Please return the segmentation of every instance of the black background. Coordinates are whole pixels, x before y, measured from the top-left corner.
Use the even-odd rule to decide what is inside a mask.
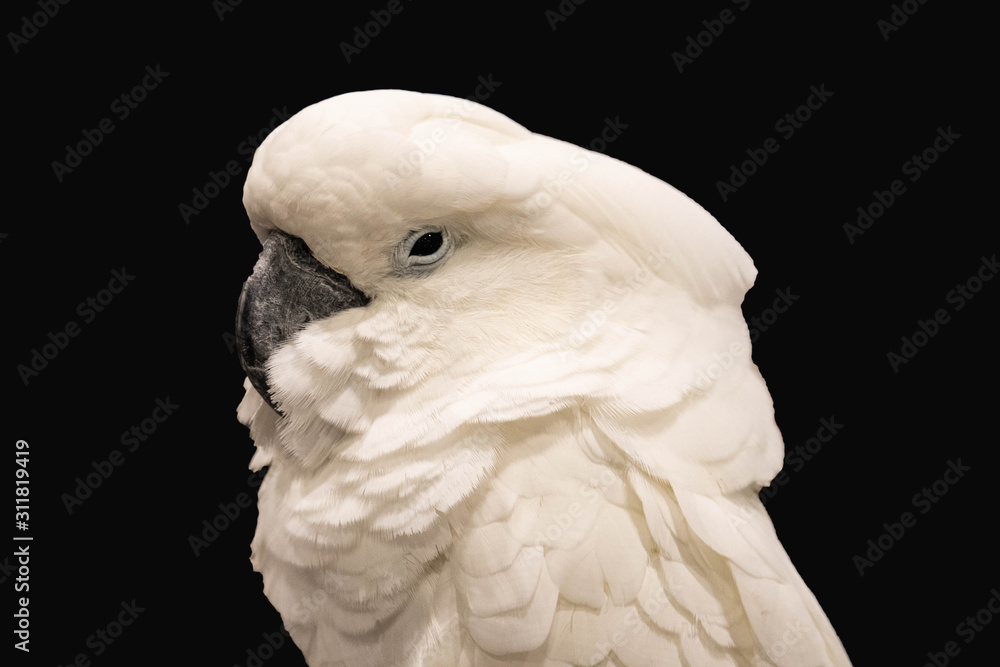
[[[387,2],[345,2],[320,13],[310,4],[245,2],[226,13],[208,1],[164,9],[133,3],[69,3],[14,50],[7,37],[6,214],[0,224],[0,269],[5,289],[3,463],[10,512],[15,440],[29,440],[31,485],[30,659],[15,650],[16,664],[70,664],[81,652],[96,665],[154,664],[243,665],[280,623],[247,559],[257,511],[252,505],[195,556],[188,541],[241,493],[255,494],[246,467],[253,445],[234,415],[244,376],[229,346],[237,295],[260,250],[240,201],[247,166],[239,144],[268,125],[275,107],[290,112],[345,91],[392,87],[471,97],[484,78],[500,83],[483,102],[537,132],[589,146],[612,118],[628,126],[604,150],[673,184],[710,210],[753,256],[760,274],[743,307],[748,318],[761,315],[783,288],[799,297],[756,341],[753,353],[774,397],[777,420],[790,450],[804,443],[831,416],[844,427],[766,502],[778,534],[837,629],[856,665],[922,665],[951,640],[961,649],[951,665],[983,665],[1000,645],[998,618],[967,642],[957,625],[983,608],[1000,581],[995,569],[996,493],[993,464],[998,280],[989,282],[959,311],[945,296],[997,251],[992,193],[996,171],[992,127],[986,121],[996,74],[985,63],[993,17],[957,4],[926,2],[885,40],[877,23],[894,12],[889,2],[848,10],[831,3],[704,2],[659,8],[596,0],[562,4],[565,20],[549,25],[558,0],[515,9],[409,1],[348,63],[341,49]],[[842,228],[897,178],[907,189],[853,245]],[[724,202],[716,184],[770,136],[781,148]],[[896,373],[886,358],[941,307],[951,319]],[[861,577],[853,560],[908,510],[917,522]],[[116,126],[60,183],[51,166],[107,116]],[[117,448],[125,461],[69,515],[62,498]],[[179,211],[230,160],[239,160],[240,174],[187,223]],[[915,183],[901,171],[903,163],[932,144],[940,126],[961,135]],[[679,73],[673,57],[727,7],[735,20]],[[81,331],[25,385],[18,370],[71,320]],[[924,515],[910,500],[959,460],[971,469]],[[157,398],[180,406],[132,453],[121,446],[121,434],[152,415]],[[834,94],[788,139],[774,125],[822,85]],[[158,65],[168,74],[124,120],[110,104]],[[135,278],[88,324],[77,305],[99,293],[122,266]],[[87,640],[132,600],[145,611],[109,646]],[[5,8],[4,32],[22,32],[39,5],[16,1]],[[12,546],[1,549],[3,588],[13,610]],[[287,641],[264,665],[304,664]]]

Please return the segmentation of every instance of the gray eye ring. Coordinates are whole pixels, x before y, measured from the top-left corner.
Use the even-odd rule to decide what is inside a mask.
[[[413,229],[402,242],[398,245],[394,254],[394,264],[398,271],[406,273],[430,270],[452,252],[453,245],[451,236],[445,228],[436,226],[428,226]]]

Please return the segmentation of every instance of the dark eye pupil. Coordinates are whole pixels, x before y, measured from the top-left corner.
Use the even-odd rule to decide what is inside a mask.
[[[412,246],[410,252],[410,256],[426,256],[434,254],[442,245],[443,238],[441,232],[430,232],[421,236]]]

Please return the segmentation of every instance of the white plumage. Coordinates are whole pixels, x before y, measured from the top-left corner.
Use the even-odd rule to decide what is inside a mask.
[[[821,608],[786,555],[756,494],[780,469],[784,452],[766,385],[751,360],[749,335],[739,306],[756,273],[750,258],[712,216],[676,189],[623,162],[536,134],[482,105],[438,95],[386,90],[341,95],[306,108],[272,133],[256,152],[243,197],[253,227],[262,242],[273,229],[303,239],[317,260],[341,273],[372,301],[310,322],[281,345],[268,361],[267,379],[280,416],[249,383],[238,415],[258,445],[251,467],[270,466],[259,495],[260,517],[251,555],[269,597],[310,665],[389,665],[844,666],[850,662]],[[419,273],[399,265],[401,242],[423,229],[445,230],[454,246],[445,258]]]

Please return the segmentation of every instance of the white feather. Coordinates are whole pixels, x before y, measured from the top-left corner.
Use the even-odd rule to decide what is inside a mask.
[[[258,446],[251,467],[271,466],[261,488],[252,562],[292,636],[311,665],[551,666],[785,665],[846,667],[850,662],[821,608],[788,560],[756,495],[780,468],[784,450],[766,386],[751,360],[749,336],[739,306],[756,273],[744,250],[707,212],[674,188],[623,162],[533,133],[482,105],[446,97],[398,91],[371,91],[332,98],[303,110],[271,134],[257,150],[243,196],[253,229],[262,240],[274,228],[301,237],[321,263],[345,274],[372,302],[310,323],[279,348],[268,361],[268,377],[281,417],[250,387],[237,412]],[[456,249],[442,265],[417,277],[393,269],[394,250],[411,231],[429,224],[448,228]]]

